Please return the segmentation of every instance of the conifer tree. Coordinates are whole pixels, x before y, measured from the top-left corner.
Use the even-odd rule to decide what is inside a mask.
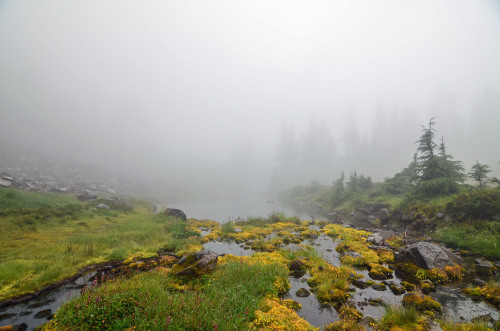
[[[491,172],[489,165],[485,164],[480,164],[476,159],[476,164],[473,165],[470,172],[468,174],[469,177],[477,182],[480,188],[484,187],[488,178],[487,174]]]
[[[433,127],[435,124],[434,118],[431,118],[427,127],[422,126],[422,134],[419,140],[417,141],[418,145],[417,151],[418,155],[417,160],[417,165],[414,180],[416,184],[411,195],[415,198],[427,198],[442,195],[450,194],[458,192],[460,183],[464,181],[463,167],[461,161],[454,161],[452,156],[448,154],[443,139],[438,149],[438,145],[434,142],[435,130]]]

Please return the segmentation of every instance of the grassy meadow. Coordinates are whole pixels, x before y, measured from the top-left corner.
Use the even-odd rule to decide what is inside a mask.
[[[0,300],[28,293],[72,275],[85,266],[111,260],[119,260],[134,256],[142,256],[146,257],[155,255],[159,248],[170,248],[176,250],[193,250],[201,248],[199,240],[194,236],[190,238],[181,234],[186,226],[160,215],[154,215],[150,204],[143,201],[132,200],[134,207],[132,211],[127,208],[112,210],[99,210],[95,208],[96,202],[83,203],[67,195],[33,193],[1,188],[0,193],[0,224],[2,231],[2,239],[0,243]]]

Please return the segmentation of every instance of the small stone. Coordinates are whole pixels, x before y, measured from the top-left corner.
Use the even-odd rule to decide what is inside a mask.
[[[382,283],[374,283],[372,286],[373,289],[379,291],[385,291],[386,289],[386,285]]]
[[[297,290],[296,295],[298,297],[308,297],[310,295],[310,291],[305,288],[299,288],[301,289]]]
[[[49,320],[51,319],[53,315],[51,309],[47,309],[40,311],[34,315],[34,318],[39,319],[45,319]]]

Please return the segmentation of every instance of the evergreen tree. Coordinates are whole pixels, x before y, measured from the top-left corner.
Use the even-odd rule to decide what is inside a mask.
[[[463,167],[461,161],[454,161],[452,156],[447,154],[445,145],[443,139],[438,149],[438,145],[434,142],[435,130],[433,127],[435,123],[434,118],[431,118],[427,127],[423,127],[421,138],[416,142],[419,144],[417,150],[418,155],[417,160],[418,160],[414,180],[416,184],[411,194],[413,198],[425,198],[455,193],[459,191],[459,184],[464,181]]]
[[[480,164],[476,159],[476,164],[473,165],[470,172],[468,174],[469,177],[477,182],[480,188],[484,187],[488,178],[487,174],[491,172],[489,165],[485,164]]]

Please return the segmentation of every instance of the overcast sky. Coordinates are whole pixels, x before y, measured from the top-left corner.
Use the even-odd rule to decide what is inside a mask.
[[[161,169],[182,173],[182,169],[167,166],[194,163],[224,164],[244,149],[261,162],[271,165],[281,127],[285,122],[299,129],[306,126],[311,114],[324,121],[334,134],[340,138],[346,113],[354,112],[360,129],[368,128],[380,105],[391,107],[395,104],[418,114],[414,130],[430,118],[429,105],[435,93],[451,94],[456,98],[457,109],[467,116],[472,103],[487,88],[500,91],[500,2],[495,0],[363,1],[268,1],[12,1],[0,0],[0,134],[41,149],[84,158],[109,165],[126,166],[144,171]]]

